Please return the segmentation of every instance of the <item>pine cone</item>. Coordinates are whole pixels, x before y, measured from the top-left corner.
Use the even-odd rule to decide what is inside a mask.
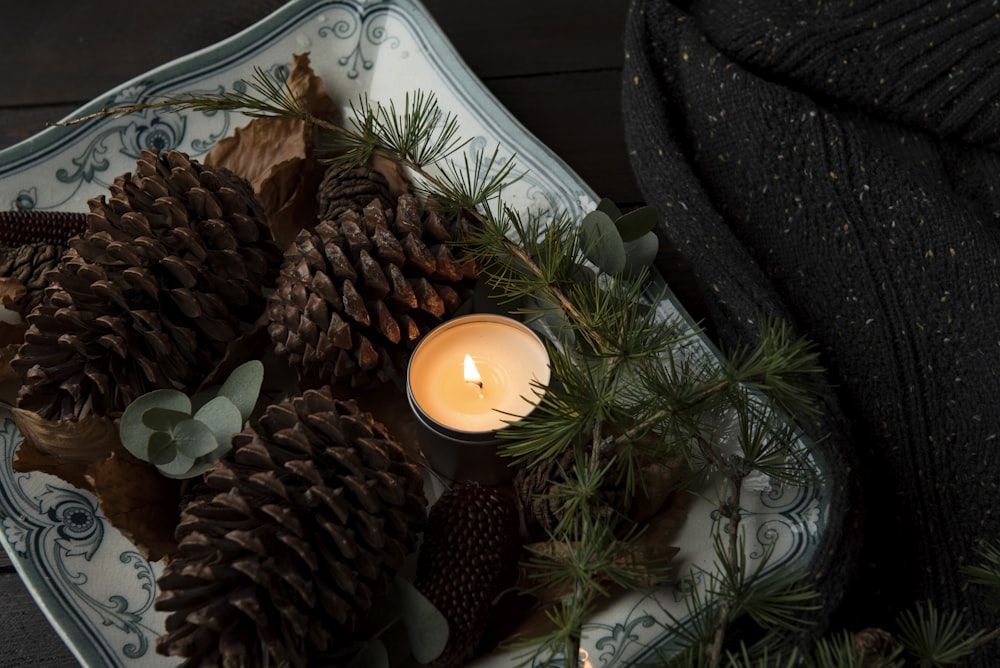
[[[25,341],[11,365],[25,379],[18,398],[19,406],[48,419],[76,419],[89,412],[115,418],[135,397],[163,387],[193,391],[226,352],[230,343],[251,328],[265,309],[264,289],[274,285],[281,255],[249,183],[229,171],[202,166],[176,150],[157,155],[145,150],[134,172],[115,178],[110,199],[92,198],[85,232],[69,241],[71,247],[47,279],[51,283],[41,303],[29,315]]]
[[[170,613],[157,647],[161,654],[188,658],[184,665],[306,666],[308,652],[337,649],[377,596],[386,591],[391,580],[414,548],[425,516],[421,474],[398,443],[352,401],[335,400],[326,387],[269,407],[260,421],[260,435],[249,429],[233,437],[233,452],[204,475],[204,491],[184,506],[178,528],[179,550],[162,575],[156,609]]]
[[[57,244],[61,244],[71,237],[83,232],[86,226],[86,214],[76,212],[40,210],[13,210],[9,211],[0,211],[0,246],[18,246],[28,243],[43,242]]]
[[[22,316],[26,316],[41,302],[45,288],[50,282],[43,274],[56,267],[66,249],[66,245],[43,242],[36,242],[13,247],[0,247],[0,277],[8,277],[16,279],[26,290],[24,296],[18,301],[18,307]]]
[[[361,215],[347,210],[338,219],[321,221],[314,229],[303,229],[285,255],[277,288],[269,303],[270,331],[276,353],[287,358],[290,365],[297,370],[302,388],[346,382],[355,387],[370,387],[401,375],[418,337],[453,314],[472,293],[477,269],[473,262],[456,258],[447,242],[454,238],[432,209],[420,210],[416,198],[406,193],[398,198],[396,210],[384,210],[377,199],[365,207]]]
[[[345,212],[350,210],[360,214],[373,199],[377,199],[382,209],[390,209],[393,201],[386,177],[378,170],[367,167],[350,167],[347,163],[337,162],[327,168],[317,193],[318,207],[318,220],[336,220]]]
[[[21,316],[25,316],[39,304],[48,282],[42,275],[56,266],[67,247],[68,239],[85,230],[86,214],[73,212],[53,211],[0,211],[0,277],[14,278],[26,288],[26,293],[19,301],[18,306]]]
[[[556,529],[563,515],[561,498],[555,493],[558,485],[566,483],[577,462],[573,449],[568,449],[560,457],[543,460],[531,465],[519,467],[515,472],[513,483],[520,505],[524,509],[525,523],[533,539],[546,540]],[[608,518],[617,524],[628,514],[632,499],[628,494],[624,484],[616,484],[610,482],[599,490],[603,505],[613,517]]]
[[[419,555],[414,585],[444,615],[449,625],[449,639],[443,652],[431,665],[440,668],[459,665],[474,655],[491,619],[495,602],[499,595],[516,582],[520,546],[517,511],[512,498],[499,488],[474,484],[460,484],[445,492],[431,508]]]

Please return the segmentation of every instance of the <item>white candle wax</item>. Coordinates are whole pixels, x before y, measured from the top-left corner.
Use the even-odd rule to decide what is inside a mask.
[[[408,374],[409,390],[416,405],[425,416],[442,426],[455,431],[475,433],[490,432],[504,427],[508,421],[532,411],[536,384],[545,385],[549,379],[548,355],[541,341],[530,329],[510,318],[490,315],[472,315],[453,319],[428,334],[420,343],[411,356]],[[477,382],[467,381],[465,359],[469,355],[481,379]]]

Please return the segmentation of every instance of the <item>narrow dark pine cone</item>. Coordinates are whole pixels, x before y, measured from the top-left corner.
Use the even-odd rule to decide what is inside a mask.
[[[472,294],[477,270],[473,262],[456,256],[448,243],[461,233],[447,228],[431,208],[422,209],[413,194],[399,196],[395,210],[384,210],[379,199],[373,199],[359,215],[350,209],[335,220],[323,220],[312,229],[303,229],[285,255],[276,290],[269,303],[270,333],[276,352],[297,370],[302,388],[339,383],[368,388],[401,376],[413,347],[420,336],[452,315]]]
[[[0,247],[15,247],[30,243],[64,244],[69,238],[83,232],[86,226],[86,214],[77,212],[37,210],[12,210],[8,211],[0,211]]]
[[[46,279],[50,283],[40,304],[27,317],[29,327],[12,366],[23,378],[18,405],[49,419],[77,419],[89,413],[116,418],[133,399],[156,388],[177,388],[191,392],[224,355],[232,341],[250,329],[266,309],[264,289],[274,286],[281,255],[249,183],[227,170],[207,167],[174,150],[158,155],[145,150],[134,171],[114,179],[110,196],[91,199],[86,231],[70,241],[70,248]]]
[[[162,575],[156,609],[170,613],[156,648],[161,654],[186,658],[182,666],[307,666],[310,652],[333,651],[350,639],[356,623],[388,585],[415,547],[426,509],[420,472],[396,441],[354,403],[333,399],[327,387],[269,407],[260,421],[260,435],[248,429],[234,437],[232,454],[206,473],[202,491],[184,506],[177,531],[179,550]]]
[[[471,484],[459,484],[446,492],[431,508],[419,555],[414,585],[444,615],[449,625],[449,639],[443,652],[431,665],[437,668],[446,668],[460,665],[474,655],[492,618],[496,598],[516,582],[520,544],[517,510],[513,498],[501,488]]]

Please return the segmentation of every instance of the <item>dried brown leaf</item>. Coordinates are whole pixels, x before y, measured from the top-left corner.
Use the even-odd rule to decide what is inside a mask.
[[[111,419],[93,414],[78,420],[48,420],[31,411],[12,407],[14,421],[25,438],[19,450],[26,446],[36,452],[38,456],[31,459],[37,461],[44,457],[52,458],[54,464],[70,462],[89,464],[107,458],[113,450],[120,447],[117,427]]]
[[[0,348],[0,402],[10,405],[14,405],[22,380],[21,376],[11,367],[10,362],[16,354],[20,347],[20,343],[11,343]]]
[[[255,193],[268,217],[273,235],[283,248],[289,244],[302,226],[316,220],[316,193],[322,177],[322,170],[315,156],[318,129],[304,121],[257,118],[217,143],[205,157],[206,164],[228,168],[251,182]],[[296,54],[287,83],[298,100],[314,117],[335,120],[337,106],[324,90],[322,80],[312,71],[308,54]]]
[[[26,286],[18,279],[12,276],[0,277],[0,305],[12,310],[19,312],[19,305],[27,291]]]
[[[41,451],[35,448],[31,442],[26,440],[18,446],[12,464],[12,469],[17,472],[41,472],[53,475],[77,488],[92,491],[86,477],[87,470],[91,467],[91,462],[85,462],[63,459]]]
[[[112,453],[110,457],[91,465],[86,477],[97,498],[103,515],[150,560],[157,560],[174,552],[177,546],[174,534],[179,518],[181,482],[164,477],[153,466],[134,457],[124,450],[119,450]]]

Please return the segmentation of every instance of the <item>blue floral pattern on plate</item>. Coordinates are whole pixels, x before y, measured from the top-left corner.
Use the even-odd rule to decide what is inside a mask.
[[[79,109],[73,117],[167,93],[208,92],[239,88],[257,67],[283,78],[295,54],[309,51],[312,66],[344,110],[364,93],[377,102],[401,101],[404,94],[419,89],[434,92],[443,109],[458,116],[463,136],[472,138],[468,151],[491,151],[499,145],[502,159],[513,154],[526,176],[504,194],[506,203],[522,211],[558,210],[578,217],[593,208],[597,199],[591,189],[518,123],[469,71],[422,6],[413,0],[294,0],[270,16],[228,40],[147,73]],[[8,418],[0,426],[0,538],[33,596],[79,660],[86,665],[117,666],[173,665],[174,661],[156,655],[154,647],[165,618],[153,609],[161,563],[149,563],[101,515],[94,497],[44,473],[14,473],[10,465],[21,436]],[[77,125],[51,128],[0,153],[0,208],[85,211],[88,198],[104,194],[114,177],[131,169],[142,148],[176,148],[198,157],[249,119],[233,113],[168,112],[149,110],[121,117],[106,116]],[[683,618],[685,597],[705,585],[702,570],[712,564],[713,504],[699,501],[689,507],[687,520],[671,540],[682,549],[676,560],[683,574],[672,588],[623,596],[594,619],[586,631],[582,665],[599,668],[652,659],[671,641],[664,627],[665,610]],[[746,491],[743,498],[748,558],[757,559],[770,552],[771,565],[806,565],[824,529],[828,489],[784,487],[763,482],[759,489]],[[658,305],[663,319],[690,319],[670,296]],[[510,666],[522,655],[495,654],[475,661],[476,666]],[[705,338],[694,337],[689,354],[704,356],[717,354]]]

